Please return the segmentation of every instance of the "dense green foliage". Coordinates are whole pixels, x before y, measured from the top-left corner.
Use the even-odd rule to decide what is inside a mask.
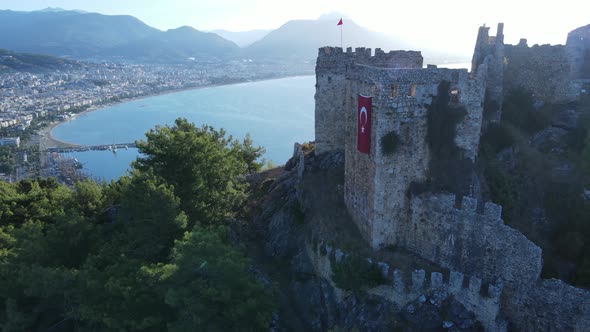
[[[15,165],[15,158],[14,154],[13,149],[7,146],[0,146],[0,173],[10,174],[14,169]]]
[[[465,175],[473,172],[473,162],[469,159],[464,157],[462,149],[456,145],[455,140],[457,126],[467,113],[464,107],[451,101],[449,92],[451,84],[447,81],[443,81],[439,84],[437,95],[433,97],[432,102],[429,106],[427,117],[427,142],[431,152],[429,167],[428,181],[419,183],[415,182],[410,185],[410,194],[418,194],[424,191],[446,191],[461,195],[465,194],[468,190],[471,178]]]
[[[45,331],[51,329],[66,331],[196,331],[263,330],[268,328],[274,304],[272,289],[264,288],[248,271],[248,260],[228,242],[227,231],[218,218],[208,221],[207,216],[230,216],[235,213],[233,204],[201,205],[203,198],[197,195],[178,196],[175,185],[203,181],[204,190],[220,190],[215,195],[231,194],[241,198],[244,194],[239,171],[247,171],[247,162],[237,156],[247,154],[240,145],[209,128],[200,130],[182,120],[178,120],[185,130],[181,134],[168,126],[149,132],[154,137],[162,138],[161,132],[179,134],[166,137],[167,141],[154,142],[149,134],[142,161],[136,162],[143,167],[107,185],[99,185],[92,182],[81,182],[70,188],[59,184],[53,179],[26,180],[11,184],[0,181],[0,330],[5,331]],[[199,206],[199,222],[190,227],[190,215],[183,210],[184,206]],[[206,161],[197,161],[192,154],[204,157],[196,148],[211,152],[214,157]],[[198,163],[192,168],[182,164],[175,169],[172,162],[183,158]],[[164,154],[159,143],[171,148],[183,146],[182,152],[171,150],[169,154]],[[228,176],[213,171],[216,167],[234,172]],[[171,170],[155,164],[154,160],[169,166]],[[174,169],[184,173],[171,175]]]
[[[341,262],[332,264],[333,276],[333,280],[338,287],[347,290],[357,291],[364,287],[370,288],[375,287],[385,282],[385,279],[377,265],[357,255],[350,255],[343,258]]]
[[[502,124],[509,124],[519,129],[525,133],[532,133],[542,129],[550,125],[550,109],[549,107],[537,109],[534,106],[534,100],[532,94],[522,88],[509,91],[506,96],[502,109]]]
[[[253,147],[249,136],[241,143],[230,136],[226,137],[224,130],[216,131],[211,127],[205,126],[197,128],[185,119],[177,119],[174,126],[157,127],[146,134],[147,140],[138,142],[137,147],[144,156],[139,157],[133,166],[142,172],[152,172],[162,177],[166,182],[174,187],[174,194],[180,198],[182,208],[188,216],[191,224],[196,223],[208,224],[223,221],[233,216],[232,212],[242,203],[245,197],[243,176],[248,172],[260,169],[263,164],[255,162],[262,153],[262,149]]]
[[[395,153],[397,150],[400,143],[400,139],[398,135],[393,131],[385,135],[381,138],[380,143],[383,154],[387,155],[391,155]]]
[[[590,287],[590,203],[584,194],[590,181],[590,99],[586,98],[578,102],[565,105],[545,105],[535,108],[531,94],[523,90],[515,90],[508,94],[505,101],[501,124],[491,124],[482,137],[480,145],[479,166],[485,177],[491,200],[503,206],[503,218],[506,223],[522,231],[531,239],[542,247],[544,255],[544,275],[548,277],[561,277],[580,286]],[[533,147],[530,143],[530,137],[549,126],[552,113],[565,110],[576,110],[579,115],[577,127],[568,131],[565,140],[567,151],[563,154],[555,153],[550,150]],[[547,225],[530,223],[535,217],[530,214],[533,207],[542,212],[547,219]],[[504,158],[499,158],[499,153],[503,154]],[[569,265],[574,268],[563,269]]]

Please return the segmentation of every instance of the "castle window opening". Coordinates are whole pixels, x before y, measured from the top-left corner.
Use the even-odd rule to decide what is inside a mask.
[[[417,85],[414,83],[410,84],[410,85],[408,93],[408,97],[415,97],[416,93],[416,89]]]
[[[454,103],[458,103],[460,100],[460,93],[458,88],[453,88],[449,91],[450,97],[450,101]]]
[[[391,86],[391,90],[390,97],[394,98],[397,97],[398,93],[398,84],[392,84]]]

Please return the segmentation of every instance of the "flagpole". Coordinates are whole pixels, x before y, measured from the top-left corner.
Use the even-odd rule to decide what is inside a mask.
[[[342,31],[343,25],[340,25],[341,31],[341,48],[343,49],[342,35]]]

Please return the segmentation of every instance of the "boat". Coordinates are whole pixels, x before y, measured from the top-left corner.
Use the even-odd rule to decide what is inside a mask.
[[[125,145],[125,150],[128,150],[129,149],[127,145]]]
[[[112,148],[113,153],[116,153],[117,151],[117,146],[115,145],[113,145],[113,150]]]

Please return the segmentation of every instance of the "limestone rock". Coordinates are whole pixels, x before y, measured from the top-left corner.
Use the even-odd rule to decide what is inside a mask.
[[[293,301],[298,314],[306,326],[308,331],[325,331],[333,327],[335,323],[337,309],[336,302],[332,288],[327,281],[321,278],[312,278],[302,281],[293,281],[290,288]]]

